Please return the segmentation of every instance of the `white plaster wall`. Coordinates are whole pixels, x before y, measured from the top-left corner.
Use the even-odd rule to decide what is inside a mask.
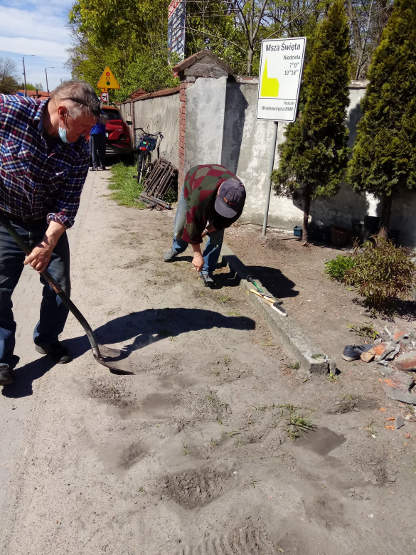
[[[259,224],[263,222],[268,189],[268,170],[272,154],[271,149],[274,123],[266,120],[257,120],[257,92],[258,84],[255,79],[249,82],[229,83],[227,90],[227,105],[224,142],[225,154],[223,158],[225,165],[235,166],[238,174],[246,185],[248,194],[242,220]],[[366,198],[353,192],[350,187],[343,186],[334,199],[313,201],[311,211],[312,217],[327,224],[334,224],[350,227],[352,220],[362,220],[367,210]],[[302,211],[294,205],[293,200],[275,195],[272,188],[268,220],[268,225],[290,229],[302,221]],[[350,87],[350,102],[347,123],[350,129],[350,145],[352,145],[356,135],[356,126],[361,114],[359,106],[365,91],[365,83],[357,82]],[[278,145],[285,141],[284,135],[286,124],[278,123],[278,137],[275,155],[274,168],[278,168],[279,160]],[[231,128],[242,128],[240,135],[234,138]],[[232,143],[240,141],[239,149]]]
[[[221,163],[222,143],[225,107],[227,77],[222,77],[217,79],[209,78],[198,78],[194,84],[188,86],[186,93],[186,124],[185,147],[185,174],[193,165],[212,163]]]
[[[179,155],[178,149],[179,143],[179,92],[171,95],[141,100],[136,100],[133,105],[134,107],[134,123],[136,128],[141,127],[147,131],[154,133],[158,131],[162,132],[164,136],[160,146],[160,155],[169,161],[176,167],[178,167]],[[130,110],[129,103],[125,103],[122,107],[124,117],[130,116]]]
[[[222,160],[223,164],[235,171],[245,185],[247,192],[246,202],[241,221],[261,224],[263,220],[269,184],[268,173],[271,157],[275,122],[257,119],[257,82],[252,83],[229,83],[227,89],[227,106],[226,121],[224,127],[224,154]],[[301,211],[295,207],[290,199],[278,197],[271,191],[268,225],[280,227],[288,227],[297,222],[301,217]],[[285,124],[279,124],[274,166],[278,167],[278,156],[277,147],[284,139]]]
[[[416,196],[414,192],[409,191],[405,191],[393,199],[391,219],[391,229],[399,230],[400,234],[399,240],[402,244],[413,247],[416,247],[416,227],[415,223],[416,203]]]
[[[268,169],[272,154],[273,122],[257,119],[257,80],[252,79],[247,82],[227,82],[226,77],[216,78],[200,78],[187,88],[186,118],[185,173],[192,165],[210,163],[221,163],[239,175],[247,188],[247,200],[241,220],[262,225],[268,188]],[[162,146],[162,155],[178,167],[179,105],[179,93],[165,97],[160,97],[134,102],[135,126],[141,126],[152,131],[161,130],[165,136]],[[354,220],[363,221],[365,215],[375,215],[377,211],[376,203],[367,196],[354,193],[350,186],[344,185],[333,199],[313,201],[311,209],[312,219],[316,222],[350,228]],[[416,246],[416,227],[414,223],[414,214],[416,210],[416,194],[404,191],[393,200],[391,227],[400,230],[400,241],[410,246]],[[302,211],[296,207],[291,199],[278,197],[271,191],[268,225],[290,230],[302,221]],[[347,115],[347,123],[350,130],[350,147],[355,141],[357,124],[361,115],[360,102],[365,93],[366,82],[353,82],[350,88],[350,102]],[[278,123],[278,145],[283,142],[285,125]],[[274,168],[279,165],[278,151],[276,147]],[[127,103],[122,108],[127,116],[128,107]]]

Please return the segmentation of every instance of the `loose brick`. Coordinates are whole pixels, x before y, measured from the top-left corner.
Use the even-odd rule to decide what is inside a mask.
[[[393,332],[393,340],[397,342],[404,340],[408,340],[410,336],[410,334],[408,330],[400,328],[396,328]]]
[[[367,363],[372,361],[374,359],[375,355],[375,351],[374,347],[369,350],[362,353],[361,352],[360,358],[362,361],[367,362]]]
[[[416,394],[412,393],[411,389],[414,384],[414,380],[413,376],[407,373],[396,371],[394,371],[389,378],[382,379],[383,388],[387,396],[391,399],[411,404],[416,404]]]
[[[416,371],[416,351],[409,351],[411,352],[404,353],[397,358],[393,366],[398,370],[405,371]]]

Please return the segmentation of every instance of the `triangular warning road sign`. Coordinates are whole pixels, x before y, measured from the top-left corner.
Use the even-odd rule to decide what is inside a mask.
[[[107,65],[97,84],[97,87],[102,89],[106,89],[110,88],[115,89],[119,89],[120,87],[118,82],[116,79],[108,66]]]

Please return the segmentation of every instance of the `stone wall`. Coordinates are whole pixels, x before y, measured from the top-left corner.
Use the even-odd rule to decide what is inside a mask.
[[[173,89],[167,94],[160,96],[156,93],[144,96],[131,102],[126,102],[121,105],[122,114],[126,121],[131,121],[130,129],[133,137],[133,128],[141,127],[147,131],[153,133],[160,131],[163,133],[164,137],[160,145],[160,155],[168,160],[177,167],[179,163],[179,90]]]
[[[241,221],[259,224],[263,223],[269,184],[268,171],[272,155],[272,147],[275,122],[257,119],[257,102],[258,80],[254,78],[237,78],[227,77],[224,67],[216,74],[205,76],[193,75],[193,65],[185,61],[180,74],[183,81],[178,89],[153,93],[124,104],[122,110],[125,117],[134,118],[134,127],[142,127],[153,132],[161,130],[165,137],[161,146],[161,154],[179,168],[179,186],[182,186],[185,173],[193,165],[205,163],[221,163],[236,173],[246,185],[247,199]],[[313,201],[311,208],[311,219],[317,223],[351,228],[354,223],[363,221],[366,215],[377,215],[377,202],[368,195],[355,194],[349,186],[344,185],[333,199]],[[400,231],[400,241],[411,246],[416,246],[416,228],[413,215],[416,208],[415,194],[405,192],[393,200],[391,226]],[[302,222],[302,211],[293,200],[276,196],[272,190],[267,225],[289,230]],[[350,147],[356,138],[356,127],[360,117],[360,101],[365,93],[366,82],[355,81],[350,84],[350,102],[347,115],[347,123],[350,130]],[[274,168],[279,166],[278,146],[284,141],[285,124],[279,123]],[[203,66],[210,68],[217,63],[215,59]]]

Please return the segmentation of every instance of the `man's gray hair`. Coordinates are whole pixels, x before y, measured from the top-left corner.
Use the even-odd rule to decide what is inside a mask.
[[[65,81],[55,89],[51,94],[51,99],[57,102],[65,100],[71,101],[71,105],[67,107],[72,117],[78,117],[82,115],[98,117],[100,116],[100,101],[91,85],[84,81],[73,81]]]

